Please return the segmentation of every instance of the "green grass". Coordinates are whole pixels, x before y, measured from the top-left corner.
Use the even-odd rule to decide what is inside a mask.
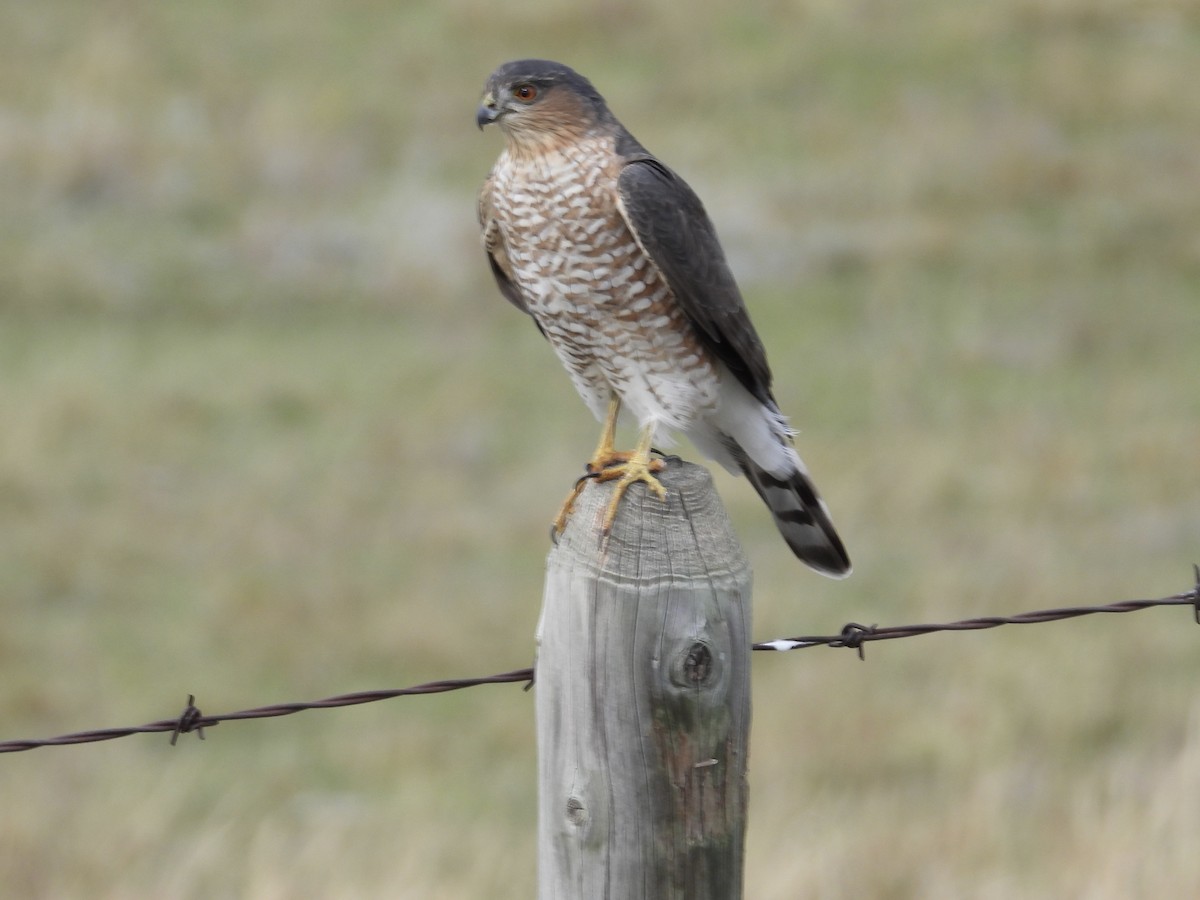
[[[783,405],[857,563],[853,579],[837,584],[801,572],[745,482],[717,478],[755,571],[756,637],[834,631],[848,620],[894,624],[1171,594],[1185,587],[1200,544],[1196,459],[1200,443],[1200,153],[1200,20],[1188,2],[778,3],[759,7],[654,3],[276,3],[57,3],[0,7],[0,739],[31,737],[168,717],[194,692],[205,712],[503,670],[531,661],[548,521],[595,439],[595,427],[537,332],[494,291],[475,236],[474,193],[499,144],[471,124],[479,88],[495,63],[524,54],[561,58],[590,75],[628,126],[698,187],[716,221],[767,344]],[[1197,634],[1184,611],[1159,612],[872,646],[867,661],[820,651],[756,659],[747,897],[1167,897],[1198,893],[1196,774],[1200,769]],[[211,729],[204,743],[152,737],[0,757],[0,886],[27,897],[531,897],[534,889],[534,740],[531,696],[509,686]]]

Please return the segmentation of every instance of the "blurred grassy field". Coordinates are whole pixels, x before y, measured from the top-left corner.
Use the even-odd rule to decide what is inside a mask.
[[[1171,594],[1185,588],[1200,546],[1200,17],[1194,2],[1035,0],[727,4],[512,2],[75,2],[0,4],[0,740],[145,721],[173,714],[191,691],[208,712],[520,667],[531,661],[548,521],[595,439],[596,427],[533,327],[496,295],[476,241],[473,194],[499,147],[471,121],[482,80],[499,61],[528,54],[560,58],[592,77],[630,129],[693,182],[710,207],[769,348],[783,405],[857,563],[853,579],[836,584],[800,570],[746,484],[721,476],[718,483],[756,570],[756,636],[835,631],[848,620],[894,624]],[[1185,897],[1200,895],[1200,634],[1184,610],[877,645],[867,659],[820,651],[756,659],[748,898]],[[535,883],[532,697],[508,686],[211,729],[207,742],[149,737],[0,757],[0,894],[17,897],[532,897]]]

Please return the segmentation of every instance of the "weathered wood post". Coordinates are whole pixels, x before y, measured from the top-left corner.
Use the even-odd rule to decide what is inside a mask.
[[[660,477],[669,494],[664,502],[636,485],[625,495],[606,546],[599,540],[599,524],[613,486],[591,483],[578,499],[573,516],[548,560],[536,672],[539,791],[539,900],[729,900],[742,897],[750,700],[750,570],[705,468],[671,459]]]

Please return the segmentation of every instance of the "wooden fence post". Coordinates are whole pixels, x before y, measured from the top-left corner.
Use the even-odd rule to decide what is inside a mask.
[[[750,708],[750,572],[706,469],[671,458],[660,477],[669,494],[663,502],[637,484],[625,495],[606,546],[599,540],[599,523],[613,486],[591,483],[578,499],[571,521],[548,558],[536,673],[539,792],[539,900],[729,900],[742,897]]]

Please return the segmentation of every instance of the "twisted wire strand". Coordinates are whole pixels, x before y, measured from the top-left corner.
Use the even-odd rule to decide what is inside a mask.
[[[204,730],[224,722],[285,716],[308,710],[344,707],[408,696],[441,693],[490,684],[525,683],[527,690],[534,685],[534,668],[524,668],[488,676],[434,681],[402,688],[355,692],[307,702],[282,703],[215,715],[205,715],[196,707],[194,694],[189,696],[181,715],[137,726],[100,729],[72,733],[44,739],[0,741],[0,753],[19,752],[43,747],[81,744],[112,740],[136,734],[170,732],[173,746],[181,735],[194,732],[204,740]],[[892,626],[865,625],[850,622],[836,635],[804,635],[754,643],[755,651],[784,651],[822,646],[853,649],[863,658],[866,643],[943,632],[961,632],[990,629],[1006,625],[1047,623],[1097,614],[1125,613],[1163,606],[1192,606],[1194,620],[1200,625],[1200,566],[1194,566],[1196,583],[1189,591],[1157,599],[1131,600],[1104,605],[1054,608],[1007,616],[980,617],[945,623]]]

